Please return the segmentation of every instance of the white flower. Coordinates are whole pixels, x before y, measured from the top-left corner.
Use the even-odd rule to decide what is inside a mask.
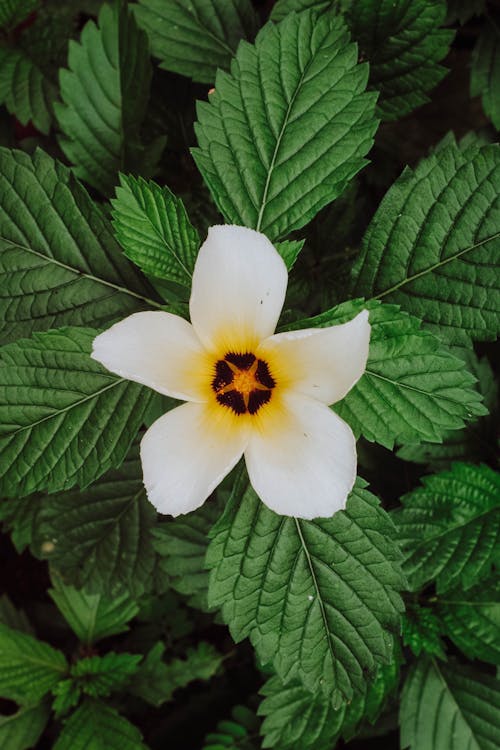
[[[140,447],[144,481],[149,499],[160,512],[176,516],[198,508],[244,454],[250,481],[263,502],[276,513],[304,518],[329,516],[344,507],[356,475],[356,447],[351,428],[327,406],[343,398],[364,373],[368,352],[370,329],[366,310],[344,325],[273,334],[283,305],[287,284],[287,266],[265,235],[240,226],[212,226],[198,256],[193,275],[190,309],[191,324],[176,315],[160,311],[135,313],[95,338],[92,356],[112,372],[186,402],[160,417],[145,434]]]

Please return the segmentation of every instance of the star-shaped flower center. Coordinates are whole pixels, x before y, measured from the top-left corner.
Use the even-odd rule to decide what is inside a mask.
[[[224,359],[218,360],[215,365],[215,375],[212,381],[212,388],[216,395],[216,399],[219,404],[229,408],[237,415],[248,413],[254,415],[266,403],[270,401],[276,382],[270,372],[268,364],[251,353],[238,354],[230,352],[225,355]]]

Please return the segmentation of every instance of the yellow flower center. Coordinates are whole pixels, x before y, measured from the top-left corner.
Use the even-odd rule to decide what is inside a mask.
[[[235,414],[240,415],[247,413],[254,414],[265,404],[269,402],[276,383],[270,372],[268,364],[251,353],[238,354],[230,352],[215,363],[215,374],[212,380],[212,388],[215,394],[216,400],[219,404],[232,410]]]

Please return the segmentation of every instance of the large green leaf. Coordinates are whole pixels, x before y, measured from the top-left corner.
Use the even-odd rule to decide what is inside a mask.
[[[483,581],[471,589],[465,591],[459,588],[438,597],[438,606],[437,611],[444,625],[444,632],[467,657],[471,659],[477,658],[500,666],[500,582],[496,572],[491,578]]]
[[[469,344],[470,338],[482,340],[494,338],[498,332],[500,317],[500,276],[497,268],[500,244],[500,145],[474,146],[462,149],[453,144],[438,150],[419,164],[415,170],[406,169],[385,196],[366,233],[352,292],[367,297],[372,295],[387,302],[396,302],[409,312],[436,326],[454,343]]]
[[[37,518],[36,545],[38,554],[47,559],[61,571],[66,581],[93,592],[106,594],[125,590],[138,597],[151,587],[151,580],[155,559],[152,532],[156,519],[156,512],[147,499],[142,479],[142,471],[137,442],[119,469],[107,473],[85,490],[75,490],[45,497]]]
[[[437,85],[447,72],[445,68],[438,64],[447,54],[455,31],[439,28],[446,19],[446,0],[358,0],[351,4],[348,21],[353,37],[359,44],[362,56],[370,62],[370,87],[379,91],[378,112],[383,120],[395,120],[407,114],[417,107],[429,101],[427,93]]]
[[[4,750],[27,750],[36,747],[38,740],[46,725],[50,714],[50,705],[45,702],[32,706],[22,706],[13,714],[5,716],[0,715],[0,747]]]
[[[241,39],[253,40],[258,28],[258,19],[250,0],[206,0],[139,0],[139,4],[134,6],[135,15],[140,26],[149,33],[153,54],[160,60],[160,67],[190,77],[194,80],[204,83],[213,83],[218,68],[228,69]]]
[[[266,682],[259,692],[265,697],[257,712],[264,717],[261,732],[264,736],[263,748],[277,747],[281,750],[331,750],[342,734],[347,740],[355,735],[363,718],[373,724],[384,707],[388,697],[394,690],[398,682],[399,670],[397,662],[379,667],[374,682],[365,686],[363,693],[357,694],[351,702],[342,704],[338,709],[333,708],[329,699],[321,690],[313,694],[305,689],[300,683],[294,681],[285,686],[278,677],[274,676]]]
[[[55,112],[63,135],[60,139],[61,148],[74,167],[75,174],[108,196],[117,183],[117,174],[120,170],[148,168],[148,160],[140,140],[140,130],[147,106],[152,72],[147,35],[137,27],[134,17],[123,0],[117,0],[110,5],[104,3],[99,14],[98,27],[92,20],[88,21],[82,32],[80,43],[72,41],[69,47],[68,70],[64,69],[60,72],[61,103],[55,104]]]
[[[116,597],[106,597],[100,594],[90,594],[65,584],[59,576],[53,574],[52,579],[53,588],[49,590],[49,594],[80,641],[87,646],[104,638],[127,631],[128,627],[127,623],[137,614],[139,607],[127,594],[123,593]]]
[[[114,709],[100,702],[89,699],[73,713],[65,723],[62,732],[53,746],[53,750],[148,750],[147,746],[142,742],[142,736],[138,729]]]
[[[439,341],[431,333],[420,328],[420,322],[392,305],[380,305],[376,300],[366,303],[361,300],[351,300],[312,318],[295,322],[286,329],[298,329],[328,326],[343,323],[351,319],[363,308],[369,309],[371,332],[369,357],[364,376],[340,403],[334,405],[335,411],[350,424],[356,434],[391,448],[397,443],[417,443],[423,440],[440,441],[449,429],[457,429],[463,426],[465,420],[486,413],[479,394],[474,387],[475,379],[464,367],[463,362],[441,346]]]
[[[88,329],[66,328],[33,335],[32,339],[21,340],[3,347],[0,353],[0,487],[4,496],[21,496],[43,489],[53,493],[76,485],[85,486],[98,478],[109,468],[121,464],[142,423],[151,398],[151,392],[141,386],[112,375],[89,356],[96,332]]]
[[[351,179],[366,163],[364,156],[370,150],[377,124],[374,116],[375,94],[365,93],[368,69],[366,65],[358,65],[356,45],[350,43],[348,33],[340,18],[332,14],[317,15],[312,11],[290,15],[280,24],[267,24],[259,34],[254,46],[242,42],[231,67],[231,76],[219,71],[209,102],[199,102],[196,130],[199,147],[193,150],[193,156],[219,208],[229,223],[241,224],[262,231],[275,240],[304,225],[326,204],[338,197]]]
[[[487,20],[474,49],[472,57],[471,80],[471,96],[481,96],[483,107],[486,114],[491,120],[496,129],[500,130],[500,76],[500,13],[495,21],[494,17]]]
[[[32,705],[39,700],[60,680],[65,676],[68,667],[63,653],[29,635],[0,623],[0,696],[11,699],[23,704]]]
[[[207,565],[212,569],[209,588],[209,605],[222,607],[222,615],[236,641],[249,636],[262,663],[271,662],[284,682],[297,677],[307,689],[324,691],[336,706],[364,689],[367,675],[373,675],[378,665],[390,659],[392,647],[391,631],[398,631],[401,601],[397,591],[403,584],[399,563],[399,553],[392,538],[394,531],[388,516],[380,507],[377,499],[358,483],[348,499],[346,510],[337,512],[332,518],[307,521],[277,515],[261,503],[242,472],[224,513],[211,532],[212,539],[207,554]]]
[[[401,735],[401,747],[413,750],[497,750],[500,733],[500,683],[491,676],[453,664],[447,665],[423,657],[412,668],[404,686],[400,713]]]
[[[200,243],[198,232],[191,224],[182,201],[178,198],[165,186],[128,176],[120,175],[121,186],[116,189],[116,199],[112,201],[113,209],[113,224],[117,238],[124,249],[125,255],[143,270],[146,274],[180,284],[190,289],[193,269]]]
[[[31,334],[32,330],[44,330],[65,325],[101,326],[114,319],[151,306],[160,306],[151,296],[154,292],[144,278],[124,256],[114,237],[109,223],[68,169],[39,150],[33,157],[21,152],[0,148],[0,335],[3,343]]]
[[[57,89],[50,79],[46,76],[36,61],[24,49],[12,47],[4,43],[0,43],[0,104],[5,104],[8,110],[25,126],[30,120],[38,130],[46,135],[49,131],[52,119],[52,105],[57,93]]]
[[[420,487],[402,498],[403,507],[392,515],[397,525],[402,549],[405,556],[404,570],[414,591],[432,580],[436,582],[438,593],[460,585],[467,589],[490,573],[492,565],[500,563],[500,475],[486,466],[476,466],[456,463],[451,470],[424,478]]]

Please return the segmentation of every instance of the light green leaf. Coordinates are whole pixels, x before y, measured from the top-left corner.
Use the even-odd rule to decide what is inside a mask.
[[[466,656],[471,659],[475,658],[498,665],[500,665],[500,583],[496,572],[491,578],[466,591],[459,588],[445,594],[437,598],[438,603],[437,612],[443,623],[445,633]]]
[[[377,125],[374,115],[375,95],[366,92],[367,65],[358,65],[356,46],[349,43],[348,33],[340,18],[329,13],[319,16],[309,11],[289,16],[280,24],[268,24],[260,31],[254,46],[242,42],[231,67],[231,76],[219,71],[209,102],[199,102],[196,129],[199,147],[193,150],[193,156],[218,206],[228,223],[241,224],[266,233],[273,241],[305,225],[322,207],[339,196],[350,180],[366,163],[364,156],[369,151]]]
[[[496,130],[500,130],[500,14],[496,20],[492,17],[487,19],[472,54],[471,80],[470,89],[471,96],[481,96],[484,111],[491,120]]]
[[[373,724],[384,707],[390,694],[394,692],[398,682],[399,670],[397,662],[379,667],[375,681],[365,686],[363,692],[356,695],[351,702],[342,704],[338,709],[333,708],[328,696],[320,691],[312,694],[296,681],[284,685],[278,677],[274,676],[265,683],[260,692],[264,699],[259,708],[258,714],[264,716],[261,732],[264,737],[262,748],[277,747],[282,750],[331,750],[342,735],[349,739],[355,735],[363,718]]]
[[[100,594],[90,594],[63,583],[62,579],[53,574],[52,579],[53,588],[49,590],[49,594],[76,635],[83,644],[89,645],[108,637],[128,630],[128,622],[137,614],[139,607],[126,593],[114,598],[106,597]]]
[[[50,713],[50,705],[45,702],[34,706],[22,706],[13,714],[5,716],[0,716],[0,745],[3,750],[27,750],[36,747],[39,738],[46,726]]]
[[[233,708],[231,714],[231,718],[222,720],[217,723],[216,731],[207,735],[204,742],[202,750],[259,750],[261,744],[258,744],[259,722],[254,712],[245,706],[239,705]]]
[[[138,597],[151,587],[151,578],[155,561],[152,532],[157,513],[147,499],[143,483],[138,443],[135,443],[120,469],[109,472],[85,490],[75,490],[45,497],[37,519],[36,550],[38,555],[47,559],[61,571],[66,581],[85,588],[88,593],[114,594],[124,590]]]
[[[152,72],[147,35],[138,28],[133,15],[122,0],[118,0],[110,5],[104,4],[99,12],[98,26],[90,19],[82,31],[80,43],[72,41],[69,46],[68,69],[60,70],[60,86],[63,103],[57,103],[54,108],[58,122],[63,134],[60,140],[61,148],[74,167],[75,174],[106,195],[111,194],[117,182],[117,173],[128,169],[135,170],[148,166],[148,159],[140,140],[140,130],[147,106]]]
[[[73,713],[65,723],[62,731],[52,750],[148,750],[147,746],[142,742],[142,736],[137,728],[115,710],[100,702],[89,699]]]
[[[482,340],[494,338],[498,331],[500,316],[500,278],[497,267],[500,245],[500,145],[461,149],[453,144],[422,160],[415,170],[407,168],[390,189],[381,204],[366,233],[362,252],[355,273],[353,294],[368,297],[372,294],[383,301],[399,303],[406,310],[438,328],[453,343],[470,345],[470,338]]]
[[[113,237],[110,224],[67,168],[39,150],[32,157],[22,152],[0,148],[0,335],[3,343],[31,334],[32,330],[42,330],[67,325],[101,326],[117,318],[151,306],[161,306],[153,298],[156,294],[143,277],[123,255],[120,247]]]
[[[394,120],[402,117],[428,101],[427,93],[437,85],[448,71],[438,63],[447,55],[455,31],[440,28],[446,19],[446,0],[357,0],[351,7],[348,17],[348,23],[354,39],[359,43],[361,55],[370,62],[370,87],[381,92],[378,101],[378,112],[383,120]]]
[[[152,52],[160,61],[160,67],[190,77],[194,80],[203,83],[213,83],[217,68],[228,69],[241,39],[253,40],[258,28],[258,19],[250,0],[224,0],[224,4],[217,0],[172,0],[166,4],[163,0],[139,0],[139,4],[134,6],[135,15],[139,26],[147,31],[151,42]]]
[[[276,23],[280,22],[288,15],[293,12],[300,12],[308,10],[313,10],[318,14],[330,11],[338,11],[343,4],[345,4],[345,0],[277,0],[272,9],[270,15],[270,20]]]
[[[413,665],[404,687],[400,712],[401,734],[401,748],[415,750],[480,750],[497,750],[500,733],[500,688],[498,680],[474,670],[453,664],[447,665],[423,658]]]
[[[500,563],[499,543],[500,535],[500,475],[484,465],[479,467],[457,463],[451,469],[440,474],[423,477],[422,486],[400,499],[404,507],[392,514],[399,531],[400,542],[405,558],[404,569],[413,591],[431,581],[435,581],[439,593],[461,585],[467,590],[490,573],[492,565]]]
[[[39,0],[0,0],[0,28],[15,27],[27,18],[37,7],[39,3]]]
[[[0,104],[5,104],[8,110],[12,114],[25,126],[30,120],[40,132],[47,134],[50,129],[52,118],[52,105],[57,93],[57,89],[50,79],[43,72],[36,60],[32,59],[26,50],[12,47],[4,43],[0,43]]]
[[[25,705],[31,705],[39,700],[60,680],[64,677],[67,671],[67,664],[63,653],[29,635],[0,623],[0,696],[11,699]]]
[[[84,693],[93,697],[107,696],[114,692],[123,688],[137,670],[142,657],[138,655],[122,653],[109,652],[102,656],[95,655],[78,660],[71,668],[71,677],[81,688]]]
[[[205,566],[205,560],[210,530],[223,510],[221,502],[210,500],[195,512],[187,514],[175,519],[158,524],[153,533],[155,540],[154,545],[160,557],[160,565],[162,570],[167,573],[172,588],[179,593],[187,597],[188,604],[196,608],[207,612],[208,606],[207,596],[209,573]]]
[[[420,328],[420,322],[392,305],[381,305],[374,301],[366,303],[361,300],[351,300],[313,318],[294,322],[288,329],[328,326],[343,323],[351,319],[364,308],[369,310],[371,330],[369,357],[365,373],[361,379],[342,401],[334,406],[336,412],[349,423],[355,433],[391,449],[395,443],[417,443],[423,440],[440,441],[449,429],[457,429],[463,426],[465,420],[485,413],[480,396],[474,387],[475,379],[464,367],[463,362],[441,346],[436,337]]]
[[[3,594],[0,598],[0,622],[12,629],[20,631],[29,635],[34,635],[34,632],[29,620],[24,610],[18,609],[14,606],[7,595],[8,594]]]
[[[147,274],[162,279],[178,283],[190,289],[193,269],[200,243],[198,232],[191,224],[182,201],[178,198],[165,186],[161,187],[153,181],[147,182],[141,178],[137,179],[132,176],[120,175],[121,187],[116,188],[116,199],[111,201],[113,208],[113,225],[118,240],[124,249],[125,255]]]
[[[415,656],[419,656],[423,653],[445,659],[444,647],[442,641],[443,629],[439,619],[435,612],[431,609],[427,607],[422,607],[415,603],[411,602],[403,616],[402,631],[403,644],[409,646]]]
[[[272,662],[278,674],[285,683],[296,677],[311,691],[323,691],[336,707],[364,689],[367,676],[374,674],[378,665],[390,659],[392,648],[391,632],[398,630],[401,601],[397,592],[403,585],[399,564],[399,553],[392,539],[394,531],[388,516],[380,507],[377,499],[359,482],[348,499],[346,510],[337,512],[332,518],[307,521],[276,515],[260,502],[245,476],[241,473],[223,515],[211,531],[212,540],[207,553],[207,566],[212,569],[209,588],[209,605],[222,608],[222,615],[236,641],[249,636],[262,663]]]
[[[77,485],[85,486],[101,476],[110,467],[119,465],[123,461],[142,422],[150,400],[150,393],[147,389],[112,375],[89,356],[96,332],[88,329],[66,328],[34,335],[32,339],[21,340],[3,347],[0,354],[0,484],[3,495],[10,496],[24,495],[43,489],[53,492]]]

